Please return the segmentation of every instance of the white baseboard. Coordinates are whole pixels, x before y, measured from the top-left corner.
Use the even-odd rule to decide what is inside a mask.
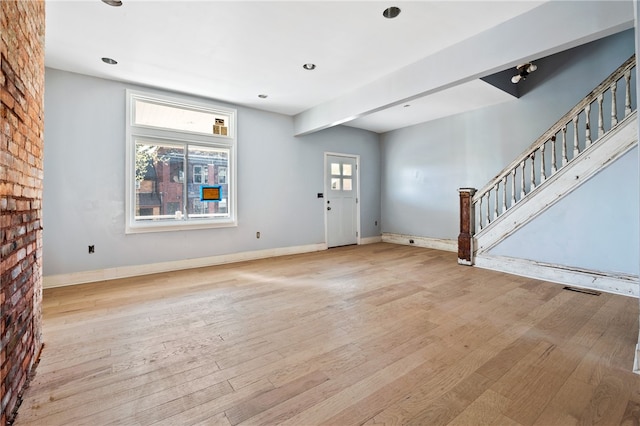
[[[432,238],[390,233],[382,233],[382,241],[389,243],[407,245],[411,245],[420,247],[433,249],[453,252],[457,252],[458,248],[457,240],[441,239]]]
[[[140,265],[127,266],[105,269],[46,276],[43,277],[43,288],[52,288],[94,282],[165,272],[203,267],[282,256],[326,250],[328,246],[324,243],[307,245],[245,252],[199,258]]]
[[[376,236],[374,237],[368,237],[360,238],[360,242],[359,243],[360,245],[371,244],[382,242],[382,236]]]
[[[623,274],[608,273],[543,263],[530,260],[499,256],[491,256],[482,254],[474,257],[474,265],[478,267],[551,282],[628,296],[636,297],[640,296],[638,276]]]

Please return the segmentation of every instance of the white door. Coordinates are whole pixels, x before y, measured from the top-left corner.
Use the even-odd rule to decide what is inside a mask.
[[[333,247],[357,244],[358,232],[358,206],[357,157],[332,154],[325,154],[326,171],[325,194],[325,205],[327,243],[328,247]]]

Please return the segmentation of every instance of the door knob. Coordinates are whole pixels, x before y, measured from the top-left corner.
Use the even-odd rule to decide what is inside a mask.
[[[332,207],[327,207],[327,211],[328,209],[330,212],[331,208]]]

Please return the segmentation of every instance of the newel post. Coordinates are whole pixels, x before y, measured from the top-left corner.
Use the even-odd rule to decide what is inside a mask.
[[[472,198],[476,191],[474,188],[459,188],[460,210],[460,232],[458,238],[458,263],[464,265],[472,265],[474,227],[475,217]]]

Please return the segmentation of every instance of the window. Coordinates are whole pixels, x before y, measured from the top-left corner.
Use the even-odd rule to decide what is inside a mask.
[[[222,184],[225,183],[226,183],[226,177],[227,169],[224,167],[220,167],[218,170],[218,183]]]
[[[193,183],[200,183],[200,184],[209,182],[208,177],[208,169],[207,165],[194,165],[193,168]]]
[[[157,96],[134,91],[127,91],[127,233],[148,232],[211,227],[233,226],[237,224],[235,205],[235,153],[236,149],[235,128],[235,110],[203,104],[186,103],[180,100]],[[215,186],[220,188],[221,200],[210,201],[201,199],[202,187]]]

